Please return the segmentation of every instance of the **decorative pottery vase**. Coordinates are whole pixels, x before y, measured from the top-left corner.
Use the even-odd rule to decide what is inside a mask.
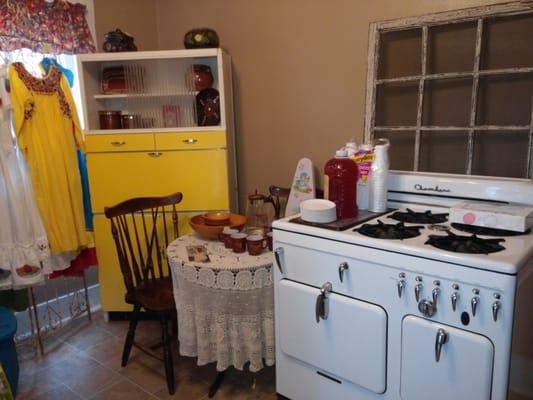
[[[217,34],[214,30],[207,28],[196,28],[198,29],[193,29],[187,32],[184,37],[184,45],[186,49],[205,48],[215,48],[219,47],[219,38]]]
[[[109,32],[104,35],[103,51],[108,52],[116,52],[133,51],[137,51],[137,47],[134,43],[134,38],[130,35],[126,33],[121,31],[119,28],[114,31]]]
[[[208,88],[201,91],[197,94],[196,99],[197,116],[198,120],[198,126],[214,126],[219,125],[221,120],[220,115],[220,96],[218,90],[212,88]]]

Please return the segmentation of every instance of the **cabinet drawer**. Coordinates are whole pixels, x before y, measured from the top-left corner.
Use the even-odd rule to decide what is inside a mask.
[[[89,134],[85,136],[87,153],[106,152],[139,151],[146,150],[154,150],[154,135],[151,133],[142,133],[140,134],[92,134],[94,135]]]
[[[229,203],[226,150],[202,150],[200,151],[126,152],[114,153],[89,153],[87,157],[90,185],[93,208],[95,212],[103,212],[104,207],[114,205],[130,198],[137,197],[163,196],[176,192],[183,192],[183,201],[177,206],[181,210],[210,210],[229,209]]]
[[[221,148],[226,148],[226,133],[223,131],[207,131],[203,132],[194,132],[172,133],[155,133],[156,148],[159,150],[183,150],[198,149]]]

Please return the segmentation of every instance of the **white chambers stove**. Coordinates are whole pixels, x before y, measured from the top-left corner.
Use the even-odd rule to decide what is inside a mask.
[[[487,231],[463,232],[464,226],[450,226],[446,209],[466,198],[489,202],[533,204],[533,183],[529,181],[412,173],[391,173],[389,188],[389,206],[395,210],[339,231],[294,222],[294,217],[273,222],[276,265],[274,270],[276,319],[276,387],[278,393],[294,400],[331,399],[478,400],[495,400],[514,399],[510,392],[520,394],[519,399],[533,399],[533,232],[512,236],[503,235],[510,232]]]

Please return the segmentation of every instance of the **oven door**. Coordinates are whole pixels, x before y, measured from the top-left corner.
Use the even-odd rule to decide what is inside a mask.
[[[340,383],[344,380],[361,386],[376,393],[383,393],[386,388],[387,315],[381,307],[331,292],[327,294],[327,312],[320,311],[317,323],[317,299],[321,308],[320,292],[318,288],[283,279],[279,285],[279,302],[282,306],[277,310],[279,325],[279,345],[283,353],[311,365],[323,379],[332,379]]]
[[[402,400],[448,400],[452,399],[487,400],[491,399],[491,390],[494,348],[492,342],[484,336],[413,316],[408,316],[403,319],[402,330],[401,393]]]

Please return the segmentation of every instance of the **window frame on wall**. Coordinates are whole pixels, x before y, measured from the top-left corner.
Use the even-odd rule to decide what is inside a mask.
[[[373,141],[375,132],[386,132],[392,134],[396,132],[414,132],[414,150],[412,171],[420,171],[420,153],[422,132],[467,132],[466,163],[463,174],[472,175],[474,159],[475,133],[490,132],[506,135],[503,131],[527,133],[528,138],[527,157],[523,177],[529,179],[533,178],[533,98],[531,102],[531,116],[527,125],[476,125],[480,77],[493,76],[509,77],[524,74],[533,74],[533,66],[495,69],[481,69],[480,66],[484,21],[489,18],[533,14],[533,4],[525,2],[508,3],[453,11],[387,21],[377,22],[370,24],[369,39],[367,83],[365,113],[365,141]],[[471,71],[432,73],[427,71],[428,57],[428,33],[431,27],[442,26],[469,22],[475,23],[476,28],[473,67]],[[469,122],[467,126],[442,126],[424,125],[423,120],[424,93],[427,82],[442,82],[446,79],[468,78],[472,80],[472,87],[470,99]],[[420,74],[388,78],[380,78],[378,74],[380,51],[380,38],[383,33],[411,30],[409,29],[421,29]],[[402,126],[375,126],[378,86],[385,84],[408,84],[417,85],[416,125]]]

